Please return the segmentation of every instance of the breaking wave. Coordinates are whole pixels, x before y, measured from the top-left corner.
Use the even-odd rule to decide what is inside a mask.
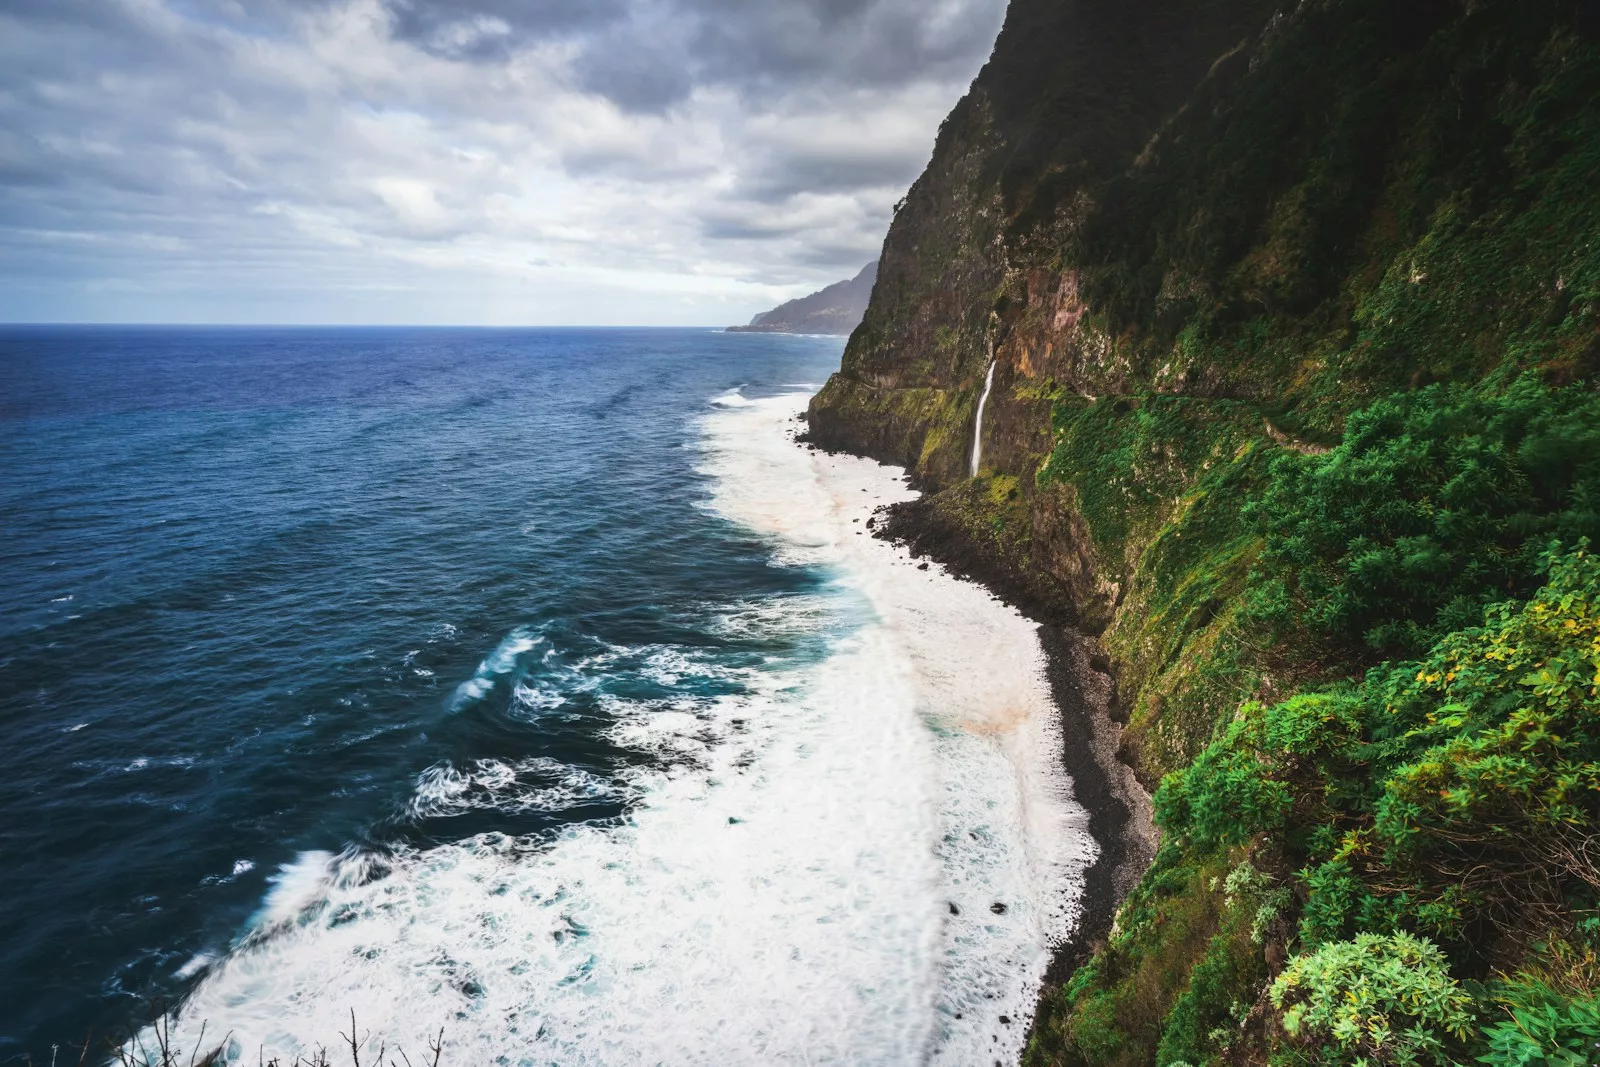
[[[701,426],[707,509],[768,541],[772,565],[820,569],[821,592],[742,600],[708,610],[700,641],[567,648],[546,627],[513,629],[449,699],[459,714],[504,686],[512,713],[535,718],[582,706],[617,757],[601,768],[539,756],[440,760],[417,774],[401,820],[437,829],[472,813],[560,812],[606,801],[625,813],[539,833],[473,832],[457,840],[304,852],[277,872],[257,916],[227,954],[193,962],[201,977],[173,1020],[179,1034],[228,1032],[225,1058],[292,1057],[334,1040],[353,1012],[375,1043],[419,1051],[443,1027],[447,1062],[583,1065],[664,1064],[961,1065],[1016,1060],[1051,947],[1071,930],[1083,870],[1095,852],[1055,757],[1060,743],[1033,626],[990,596],[859,532],[875,506],[908,497],[895,469],[801,450],[787,433],[804,396],[749,399],[736,389],[715,398]]]

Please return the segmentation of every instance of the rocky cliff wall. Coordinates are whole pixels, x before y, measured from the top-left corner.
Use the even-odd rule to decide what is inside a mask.
[[[1496,395],[1518,381],[1590,394],[1600,355],[1600,59],[1591,6],[1566,0],[1303,0],[1297,3],[1013,0],[991,59],[941,129],[931,162],[893,219],[868,313],[809,413],[812,440],[907,466],[930,496],[893,528],[1009,588],[1048,622],[1078,626],[1112,667],[1124,730],[1121,752],[1148,787],[1192,762],[1246,699],[1270,702],[1377,663],[1385,649],[1261,630],[1258,594],[1268,540],[1259,515],[1286,462],[1345,461],[1347,418],[1388,397],[1438,397],[1436,382]],[[1168,919],[1131,920],[1066,990],[1046,997],[1034,1057],[1039,1062],[1148,1062],[1265,1055],[1265,984],[1298,942],[1284,927],[1260,948],[1230,925],[1225,901],[1203,889],[1240,860],[1184,854],[1146,877],[1173,888]],[[1251,1040],[1172,1037],[1195,968],[1223,951]],[[976,407],[990,360],[997,364],[978,477],[967,476]],[[1258,866],[1299,862],[1251,845]],[[1500,595],[1530,591],[1508,578]]]
[[[987,540],[1003,529],[1007,557],[1039,584],[1070,596],[1089,630],[1116,632],[1119,608],[1136,596],[1154,539],[1183,513],[1185,496],[1213,466],[1279,450],[1317,452],[1337,440],[1346,414],[1385,394],[1438,381],[1476,382],[1533,369],[1555,382],[1589,379],[1600,358],[1588,281],[1600,219],[1588,131],[1594,130],[1593,31],[1584,4],[1350,0],[1131,4],[1106,0],[1014,0],[990,61],[941,129],[930,166],[912,188],[890,227],[868,313],[809,412],[812,440],[905,465],[944,510]],[[998,362],[984,425],[984,478],[967,479],[976,406],[990,359]],[[1193,738],[1150,766],[1150,780],[1204,740]],[[1126,469],[1092,470],[1110,457]],[[1098,478],[1122,480],[1113,494]]]

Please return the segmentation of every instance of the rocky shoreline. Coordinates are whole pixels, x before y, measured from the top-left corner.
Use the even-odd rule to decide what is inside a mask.
[[[913,556],[937,562],[959,577],[980,584],[1037,623],[1048,666],[1048,681],[1063,727],[1060,761],[1072,780],[1074,797],[1088,811],[1090,833],[1101,851],[1085,877],[1080,919],[1070,938],[1056,949],[1038,1000],[1042,1004],[1050,989],[1064,983],[1109,935],[1119,906],[1152,860],[1158,843],[1148,795],[1120,754],[1122,727],[1116,708],[1109,659],[1099,650],[1097,640],[1078,629],[1073,605],[1059,591],[1041,587],[976,546],[925,498],[885,507],[872,531],[874,536],[905,545]],[[1037,1007],[1029,1031],[1038,1023]]]

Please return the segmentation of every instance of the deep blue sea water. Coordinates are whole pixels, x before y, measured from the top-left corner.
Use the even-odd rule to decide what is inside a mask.
[[[630,765],[657,758],[609,732],[615,701],[714,700],[747,687],[742,667],[821,656],[813,629],[729,630],[741,606],[809,597],[824,580],[814,569],[772,566],[770,546],[706,510],[696,428],[709,399],[741,385],[748,397],[823,378],[838,363],[838,340],[686,330],[0,328],[0,858],[0,1061],[126,1024],[147,999],[181,996],[289,884],[305,856],[411,853],[485,834],[533,842],[570,824],[616,825],[631,801],[609,785]],[[667,653],[692,665],[664,671]]]

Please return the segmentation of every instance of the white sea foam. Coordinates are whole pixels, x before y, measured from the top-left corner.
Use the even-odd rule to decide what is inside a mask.
[[[208,875],[202,879],[201,885],[224,885],[232,882],[242,875],[254,869],[255,863],[248,859],[241,859],[234,862],[229,875]]]
[[[174,973],[174,977],[180,980],[186,980],[193,977],[215,962],[215,955],[207,952],[202,952],[194,955]]]
[[[514,671],[521,655],[536,648],[544,638],[525,626],[513,630],[480,664],[472,677],[458,686],[451,704],[452,711],[460,711],[488,694],[493,688],[499,678]]]
[[[939,1062],[985,1062],[984,1050],[1014,1061],[1050,951],[1075,922],[1084,871],[1096,854],[1083,809],[1071,800],[1071,783],[1059,766],[1060,732],[1044,675],[1044,656],[1033,624],[977,586],[959,581],[938,568],[921,571],[903,550],[866,535],[864,525],[876,507],[915,497],[900,481],[901,471],[865,459],[801,451],[784,436],[783,427],[804,408],[805,396],[787,395],[757,402],[753,411],[712,415],[708,468],[715,477],[714,507],[775,540],[778,558],[802,562],[835,562],[842,583],[857,588],[874,610],[893,655],[908,664],[916,709],[935,751],[930,775],[937,784],[941,889],[959,911],[942,929]],[[1011,1027],[994,1026],[1000,1014],[1012,1019]]]
[[[210,965],[176,1018],[177,1033],[229,1032],[231,1058],[294,1054],[336,1040],[352,1009],[376,1041],[418,1050],[443,1026],[447,1061],[561,1065],[956,1065],[1015,1062],[1051,945],[1070,929],[1082,872],[1094,849],[1054,759],[1059,743],[1033,627],[978,588],[916,566],[895,548],[858,534],[872,507],[908,496],[893,468],[802,451],[785,434],[804,397],[740,399],[705,419],[704,467],[716,488],[710,509],[772,540],[775,559],[826,567],[837,577],[827,598],[784,597],[728,610],[723,625],[745,637],[799,628],[833,634],[830,653],[808,666],[730,668],[671,646],[611,647],[565,667],[549,659],[539,673],[592,691],[615,744],[653,755],[612,784],[548,761],[441,764],[418,777],[411,813],[438,816],[480,807],[558,806],[625,790],[633,808],[620,825],[572,825],[550,840],[490,834],[398,856],[309,852],[278,873],[251,930],[227,957]],[[593,684],[622,665],[666,687],[719,670],[737,678],[740,696],[623,699]],[[534,646],[533,631],[510,635],[472,677],[491,686]]]
[[[711,632],[727,638],[754,640],[770,640],[821,632],[837,618],[837,609],[821,596],[795,595],[739,602],[718,612],[707,627]]]
[[[333,854],[323,851],[311,851],[302,854],[295,863],[282,867],[269,878],[270,888],[253,922],[255,932],[266,932],[292,924],[308,909],[319,900],[319,895],[335,861]]]
[[[753,406],[757,402],[743,396],[742,385],[729,390],[712,398],[710,403],[715,406],[725,408],[740,408]]]
[[[429,768],[420,774],[408,809],[413,818],[446,817],[474,810],[523,811],[559,811],[585,803],[622,797],[626,790],[620,785],[551,759],[539,757],[512,763],[495,759],[475,760],[461,769],[445,762]]]

